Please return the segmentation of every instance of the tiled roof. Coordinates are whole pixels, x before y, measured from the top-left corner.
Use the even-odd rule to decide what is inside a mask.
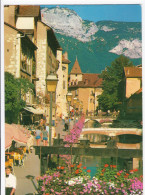
[[[69,61],[63,54],[62,57],[62,63],[67,64],[71,63],[71,61]]]
[[[74,64],[70,73],[71,74],[82,74],[82,72],[78,62],[77,57],[76,60]]]
[[[85,73],[83,75],[82,81],[79,81],[77,85],[68,86],[71,87],[75,87],[90,88],[101,87],[102,85],[102,78],[99,78],[99,76],[100,74]]]
[[[142,68],[136,67],[124,67],[125,77],[132,78],[141,78],[142,76]]]
[[[18,11],[17,16],[23,16],[30,17],[28,16],[38,17],[40,13],[40,6],[26,5],[20,5]]]
[[[135,92],[135,94],[139,94],[142,93],[142,88],[139,89],[139,90]]]

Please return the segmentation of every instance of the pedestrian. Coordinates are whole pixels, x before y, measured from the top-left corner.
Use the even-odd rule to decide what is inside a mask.
[[[47,115],[43,114],[43,125],[46,125],[46,116]]]
[[[55,126],[55,116],[53,114],[52,119],[52,126]]]
[[[65,117],[66,116],[62,115],[62,122],[64,126],[65,124]]]
[[[5,169],[6,176],[5,179],[5,195],[14,195],[15,194],[16,186],[16,178],[12,173],[12,167],[11,166],[7,166]]]
[[[69,126],[69,121],[67,116],[65,119],[65,131],[67,131]]]
[[[43,146],[47,146],[48,140],[48,132],[46,131],[46,127],[44,126],[42,131],[43,141]]]
[[[34,136],[32,134],[32,132],[27,142],[28,149],[28,153],[32,152],[31,151],[31,147],[33,147],[34,143]]]
[[[38,146],[40,145],[41,133],[40,127],[41,128],[39,125],[35,131],[36,141],[37,146]]]
[[[47,123],[46,126],[46,130],[48,134],[48,141],[49,139],[49,123]]]

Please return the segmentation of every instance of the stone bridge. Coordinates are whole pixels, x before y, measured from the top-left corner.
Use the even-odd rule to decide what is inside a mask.
[[[101,127],[99,128],[83,128],[82,130],[81,137],[83,137],[83,135],[90,134],[97,134],[111,136],[115,136],[127,134],[139,135],[142,136],[142,129],[134,128],[111,128],[105,127],[107,128]]]
[[[99,122],[103,120],[105,121],[106,120],[110,121],[108,120],[112,121],[116,118],[111,117],[107,117],[103,118],[102,116],[101,118],[97,117],[99,118],[94,118],[88,119],[90,118],[86,119],[85,118],[85,123],[87,123],[89,121],[95,121]]]

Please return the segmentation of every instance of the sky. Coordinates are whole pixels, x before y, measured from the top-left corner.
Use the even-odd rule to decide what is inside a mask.
[[[139,5],[119,5],[115,4],[117,5],[59,5],[59,7],[65,7],[74,10],[82,19],[87,20],[93,21],[95,22],[105,20],[119,21],[128,22],[141,22],[141,6]],[[44,5],[47,7],[55,7],[58,5]]]

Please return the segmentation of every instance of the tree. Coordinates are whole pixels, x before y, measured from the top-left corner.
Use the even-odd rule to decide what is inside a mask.
[[[124,90],[123,71],[124,67],[128,67],[133,66],[133,63],[126,57],[122,55],[121,56],[114,60],[109,68],[109,66],[105,67],[107,68],[101,73],[100,77],[103,78],[103,82],[102,86],[103,92],[102,94],[98,96],[99,105],[102,110],[105,111],[109,110],[113,111],[114,109],[117,110],[118,110],[120,103],[124,102],[123,101]]]
[[[18,117],[21,110],[25,107],[26,103],[22,98],[24,94],[25,94],[29,91],[31,91],[33,94],[34,85],[31,83],[26,79],[19,78],[15,78],[11,73],[5,72],[5,119],[7,123],[17,123],[18,121]]]

